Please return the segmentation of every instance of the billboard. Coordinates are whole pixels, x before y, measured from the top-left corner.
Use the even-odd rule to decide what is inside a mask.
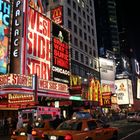
[[[111,60],[103,58],[99,58],[100,66],[100,76],[101,80],[112,81],[116,80],[115,79],[115,68],[113,60]]]
[[[117,103],[120,105],[129,104],[133,104],[133,100],[132,85],[131,80],[127,79],[123,79],[119,80],[115,80],[115,86],[116,90],[115,91],[117,95]]]
[[[0,74],[4,74],[7,73],[7,67],[8,59],[9,43],[10,34],[11,14],[11,6],[10,2],[9,2],[5,0],[0,0]]]
[[[53,34],[52,43],[52,62],[53,60],[52,64],[53,80],[58,82],[62,82],[68,84],[69,84],[70,73],[69,69],[70,71],[70,67],[69,52],[69,32],[58,25],[56,23],[52,22],[52,36]]]
[[[51,10],[51,19],[56,23],[60,25],[63,25],[63,6],[58,6],[60,7],[56,7],[56,8]]]
[[[49,80],[50,78],[50,27],[51,21],[44,15],[40,13],[34,9],[30,7],[28,7],[28,12],[27,16],[28,20],[27,43],[26,60],[26,74],[37,74],[37,75],[40,79],[44,79]]]

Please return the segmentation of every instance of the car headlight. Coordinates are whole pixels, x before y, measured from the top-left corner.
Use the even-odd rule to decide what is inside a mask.
[[[24,132],[20,132],[21,137],[22,136],[25,136],[27,134]]]

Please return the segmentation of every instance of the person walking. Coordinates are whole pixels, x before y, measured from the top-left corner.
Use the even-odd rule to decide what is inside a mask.
[[[33,126],[32,125],[32,121],[30,119],[27,126],[27,140],[33,140],[32,133]]]

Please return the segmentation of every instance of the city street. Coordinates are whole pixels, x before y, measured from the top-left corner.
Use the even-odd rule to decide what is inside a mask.
[[[115,121],[108,123],[111,125],[109,126],[118,127],[119,129],[119,140],[133,140],[131,139],[135,140],[139,140],[140,130],[140,123],[132,122],[127,122],[127,120],[118,120],[120,121]],[[4,136],[0,136],[0,140],[10,140],[10,137]]]

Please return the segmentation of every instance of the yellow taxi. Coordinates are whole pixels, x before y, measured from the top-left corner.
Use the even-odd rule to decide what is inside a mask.
[[[102,121],[91,118],[83,118],[79,119],[79,118],[77,119],[73,119],[65,121],[59,125],[56,129],[56,130],[47,131],[46,130],[42,136],[45,140],[111,140],[117,140],[118,138],[118,128],[115,128],[111,127],[103,122]]]
[[[48,120],[44,120],[46,121],[38,121],[34,123],[34,127],[32,131],[32,134],[33,140],[39,140],[43,139],[42,136],[43,132],[47,131],[48,130],[53,130],[52,121]]]
[[[23,122],[23,127],[18,129],[19,130],[15,130],[12,132],[11,139],[9,140],[27,140],[27,134],[26,129],[27,131],[26,127],[27,129],[28,122],[24,121],[26,122]]]
[[[47,130],[52,130],[53,128],[51,124],[53,123],[51,123],[52,121],[50,120],[45,120],[41,121],[38,121],[34,122],[33,128],[32,131],[32,139],[35,140],[41,140],[42,138],[42,133]],[[24,121],[23,126],[23,127],[17,130],[13,131],[13,134],[11,136],[11,140],[27,140],[27,126],[28,122],[25,123]]]

